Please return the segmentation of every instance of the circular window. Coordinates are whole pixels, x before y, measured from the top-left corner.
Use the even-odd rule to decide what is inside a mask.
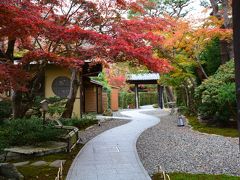
[[[54,80],[52,84],[52,89],[55,94],[56,95],[62,98],[66,98],[69,94],[70,88],[70,79],[68,77],[60,76],[62,77],[58,77],[55,79]]]

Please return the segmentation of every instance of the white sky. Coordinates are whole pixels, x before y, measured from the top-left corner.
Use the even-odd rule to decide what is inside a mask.
[[[200,5],[200,0],[192,0],[192,2],[189,6],[189,7],[191,10],[187,15],[185,18],[192,23],[193,26],[197,26],[200,25],[203,20],[204,19],[208,17],[210,13],[210,10],[206,11],[206,8],[205,8]]]

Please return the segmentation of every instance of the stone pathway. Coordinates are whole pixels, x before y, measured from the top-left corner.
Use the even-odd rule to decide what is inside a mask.
[[[114,180],[129,180],[133,179],[144,180],[151,180],[148,174],[143,167],[138,156],[136,149],[136,143],[137,139],[142,132],[146,129],[156,124],[160,121],[159,118],[154,117],[150,115],[142,114],[141,111],[149,111],[146,109],[142,110],[132,110],[120,112],[124,115],[133,118],[132,121],[124,125],[114,128],[103,133],[93,139],[86,144],[77,156],[74,161],[69,171],[67,176],[67,180]],[[162,115],[166,115],[168,113],[163,111],[159,110]]]

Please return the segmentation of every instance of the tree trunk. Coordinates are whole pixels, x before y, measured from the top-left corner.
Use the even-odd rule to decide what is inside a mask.
[[[16,41],[16,39],[11,39],[13,40],[8,40],[8,47],[6,53],[7,58],[11,60],[13,63],[14,59],[14,56],[13,58],[14,54],[14,49]]]
[[[212,15],[215,16],[220,19],[223,18],[224,23],[222,27],[223,29],[228,28],[232,28],[232,19],[228,17],[230,16],[227,14],[231,13],[229,5],[228,0],[222,0],[221,2],[223,13],[223,14],[221,17],[219,13],[218,2],[217,0],[210,0],[211,4],[213,10]],[[232,42],[228,42],[224,40],[221,40],[220,42],[221,60],[221,64],[223,64],[230,60],[230,59],[234,58],[233,48],[233,44]]]
[[[168,86],[165,87],[168,98],[170,102],[175,102],[176,100],[173,93],[172,89]]]
[[[38,72],[35,76],[29,83],[28,90],[27,92],[15,91],[13,89],[11,98],[12,100],[12,104],[13,118],[23,118],[28,110],[33,106],[37,91],[38,87],[39,87],[39,83],[41,83],[42,76],[44,75],[44,66],[42,67],[40,67]]]
[[[72,71],[71,82],[69,95],[68,96],[67,101],[65,106],[65,110],[62,115],[62,118],[71,118],[72,114],[75,101],[77,94],[77,93],[79,86],[79,82],[78,73],[75,69],[73,70]]]
[[[211,15],[216,16],[217,16],[219,10],[217,0],[210,0],[211,5],[213,10],[211,14]]]
[[[196,71],[197,75],[201,82],[206,79],[208,78],[208,77],[204,70],[202,66],[200,67],[196,67]]]
[[[189,107],[189,95],[187,85],[184,85],[184,89],[186,97],[185,95],[186,108],[187,107]]]
[[[237,117],[239,136],[239,151],[240,149],[240,70],[239,72],[240,64],[240,53],[239,49],[240,43],[240,20],[239,22],[240,14],[240,1],[238,0],[233,0],[232,9],[233,7],[233,33],[234,49],[234,53],[235,59],[234,57],[235,65],[235,72],[236,90],[237,108]]]
[[[220,43],[220,50],[221,60],[221,64],[225,64],[226,62],[230,60],[230,58],[229,51],[230,53],[229,47],[229,43],[225,40],[221,40]]]
[[[13,117],[14,119],[18,118],[22,118],[24,115],[22,111],[22,93],[18,91],[12,91],[12,98],[11,96],[12,101],[12,105]]]

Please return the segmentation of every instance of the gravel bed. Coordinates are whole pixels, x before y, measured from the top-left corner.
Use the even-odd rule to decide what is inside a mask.
[[[182,127],[177,127],[177,120],[176,116],[166,116],[161,118],[161,122],[157,125],[149,129],[142,133],[137,142],[137,150],[140,158],[146,170],[151,174],[155,173],[159,164],[167,172],[183,172],[192,173],[221,174],[226,174],[240,176],[240,154],[238,148],[238,138],[232,138],[215,135],[204,134],[193,130],[188,126]],[[146,113],[148,114],[159,116],[156,111]]]
[[[79,136],[81,139],[80,143],[84,144],[96,136],[107,130],[111,129],[118,126],[125,124],[129,122],[128,120],[108,120],[104,122],[101,122],[101,126],[98,126],[98,124],[96,124],[84,130],[80,131],[79,132]]]

